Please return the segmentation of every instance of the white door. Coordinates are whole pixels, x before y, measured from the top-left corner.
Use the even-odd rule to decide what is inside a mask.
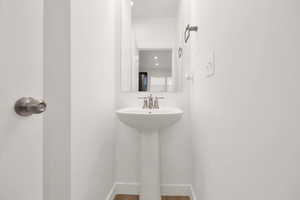
[[[30,96],[43,99],[43,0],[0,0],[0,200],[43,200],[43,115],[36,115],[29,117],[21,117],[15,114],[14,109],[13,110],[15,101],[22,97],[26,97]]]

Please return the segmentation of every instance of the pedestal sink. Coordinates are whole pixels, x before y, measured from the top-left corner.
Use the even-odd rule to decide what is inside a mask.
[[[121,121],[129,126],[134,128],[138,130],[141,134],[141,177],[140,200],[161,200],[160,187],[160,163],[159,140],[159,131],[163,128],[170,126],[180,119],[183,115],[183,111],[177,108],[165,108],[157,109],[149,110],[151,109],[131,108],[120,109],[116,112],[120,120]]]

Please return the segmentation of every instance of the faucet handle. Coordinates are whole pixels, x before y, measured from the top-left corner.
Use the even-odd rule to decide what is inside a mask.
[[[148,107],[148,101],[147,97],[144,97],[144,100],[143,109],[147,109]]]
[[[143,109],[147,109],[148,107],[148,97],[146,96],[144,97],[138,97],[138,99],[143,99]]]
[[[160,108],[159,103],[159,99],[164,99],[164,97],[160,97],[156,96],[154,102],[154,109],[159,109]]]

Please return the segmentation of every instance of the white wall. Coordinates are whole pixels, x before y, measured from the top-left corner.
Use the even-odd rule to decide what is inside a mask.
[[[72,66],[71,76],[72,90],[72,105],[71,109],[72,117],[72,164],[72,200],[101,200],[105,199],[114,181],[113,172],[114,167],[115,121],[115,81],[116,77],[115,70],[116,59],[115,54],[115,34],[117,34],[115,28],[115,1],[111,0],[93,1],[95,0],[72,0],[71,19],[72,32],[71,36]]]
[[[300,64],[299,58],[300,44],[300,29],[299,25],[300,13],[300,2],[296,0],[256,0],[248,1],[230,0],[226,1],[208,0],[196,1],[192,1],[193,24],[199,25],[199,33],[193,36],[193,52],[192,65],[194,69],[206,63],[210,53],[214,48],[216,56],[216,75],[208,79],[200,79],[196,77],[191,90],[191,106],[193,126],[194,156],[194,175],[195,189],[199,199],[206,200],[280,200],[284,199],[295,200],[300,199],[300,174],[299,170],[300,166],[299,150],[300,138],[299,115],[300,107],[299,82]]]
[[[131,81],[136,79],[133,75],[134,70],[135,72],[135,63],[133,59],[135,57],[135,53],[133,49],[135,49],[135,41],[134,34],[132,28],[132,11],[131,0],[119,0],[119,6],[122,15],[121,20],[120,29],[121,27],[121,61],[122,65],[121,68],[121,72],[122,76],[120,77],[121,79],[122,90],[125,91],[130,91],[134,88],[137,86],[133,85],[132,86],[133,81]],[[117,11],[118,7],[115,7]]]
[[[189,109],[189,88],[184,83],[184,92],[162,94],[158,93],[154,94],[160,96],[165,96],[166,100],[161,100],[160,103],[163,106],[176,106],[183,109],[185,112],[183,119],[178,123],[171,127],[165,130],[163,130],[160,136],[161,154],[161,184],[188,184],[192,183],[192,156],[191,141],[188,107]],[[140,161],[139,156],[139,149],[140,139],[137,131],[128,127],[118,121],[117,131],[116,160],[116,182],[139,182],[139,165]],[[144,93],[121,93],[119,85],[117,87],[118,91],[117,102],[117,108],[121,108],[131,106],[142,106],[142,101],[138,100],[137,97],[147,95]],[[188,63],[188,57],[183,61],[184,65],[183,73],[189,69],[187,69]],[[185,14],[182,18],[182,28],[187,21]],[[186,5],[189,1],[183,1]],[[188,47],[186,50],[188,56]]]
[[[145,19],[133,20],[133,29],[135,33],[137,47],[140,49],[163,48],[174,48],[176,39],[175,37],[176,35],[176,19],[170,18],[162,19],[164,18],[161,18],[157,19]]]

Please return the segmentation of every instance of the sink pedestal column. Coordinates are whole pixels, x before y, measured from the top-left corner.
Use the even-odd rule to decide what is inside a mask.
[[[140,199],[143,200],[159,200],[161,199],[160,188],[160,168],[159,135],[158,131],[156,132],[143,132],[141,135],[141,180]]]

